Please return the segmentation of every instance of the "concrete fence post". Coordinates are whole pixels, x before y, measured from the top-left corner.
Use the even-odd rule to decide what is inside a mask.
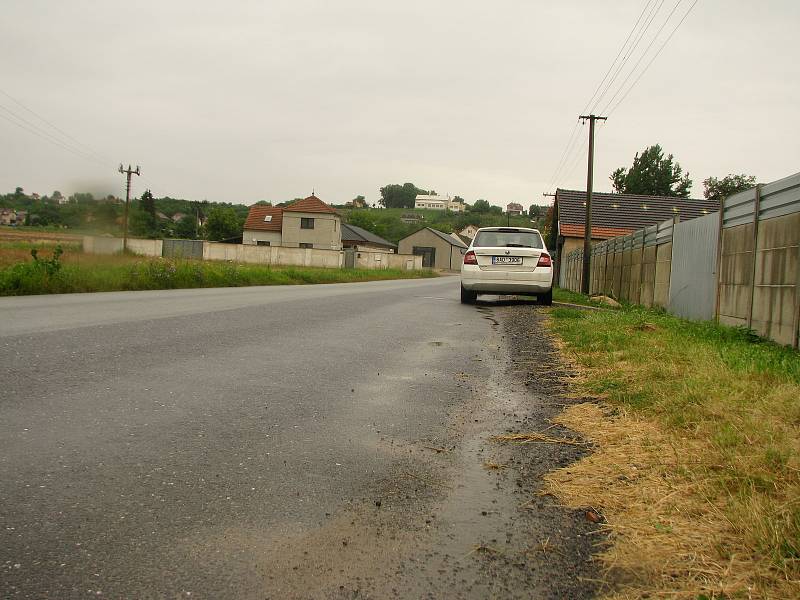
[[[795,306],[794,317],[793,344],[794,349],[800,348],[800,236],[798,239],[798,250],[795,289]]]
[[[714,313],[716,323],[719,323],[720,316],[721,296],[722,275],[721,271],[722,267],[723,253],[724,227],[724,198],[721,204],[719,214],[717,250],[716,264],[715,307]]]
[[[758,235],[759,231],[760,204],[761,200],[761,184],[757,184],[755,190],[754,210],[753,233],[752,241],[753,243],[753,255],[751,274],[750,291],[750,295],[748,311],[747,324],[748,329],[752,329],[752,321],[754,304],[755,288],[756,287],[755,280],[757,268]]]

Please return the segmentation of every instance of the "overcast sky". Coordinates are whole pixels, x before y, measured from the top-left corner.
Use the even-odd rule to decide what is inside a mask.
[[[552,178],[575,124],[645,6],[648,0],[469,0],[337,1],[277,0],[212,2],[203,0],[112,1],[3,0],[0,30],[0,90],[50,122],[50,126],[0,92],[0,192],[19,187],[42,194],[87,190],[124,195],[123,177],[115,172],[118,162],[141,164],[144,176],[133,183],[135,195],[149,186],[156,195],[250,204],[259,200],[280,201],[315,193],[329,203],[342,203],[359,194],[377,202],[381,185],[408,182],[473,201],[482,197],[497,205],[543,203],[542,193],[558,187],[585,189],[586,127],[580,127],[580,143],[553,186]],[[796,0],[700,0],[655,61],[597,133],[595,190],[610,191],[609,173],[618,166],[629,166],[636,151],[658,142],[692,175],[692,196],[701,197],[703,178],[745,171],[766,182],[800,171],[800,141],[797,108],[800,103],[800,3]],[[602,111],[677,2],[652,0],[650,7],[661,5],[642,41],[597,109]],[[683,0],[617,98],[630,86],[694,0]],[[47,141],[45,133],[57,138],[74,152]],[[94,160],[75,154],[92,149]]]

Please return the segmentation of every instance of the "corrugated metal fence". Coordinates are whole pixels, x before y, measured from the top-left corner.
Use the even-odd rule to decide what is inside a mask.
[[[669,221],[620,237],[604,241],[592,247],[591,294],[607,294],[618,299],[647,306],[659,306],[678,316],[701,320],[717,319],[724,324],[748,327],[777,342],[797,347],[800,336],[800,173],[738,194],[725,200],[722,211],[686,222]],[[560,274],[560,286],[576,291],[581,289],[583,250],[576,250],[562,259]]]
[[[719,237],[719,213],[714,213],[693,220],[676,224],[673,231],[673,238],[668,308],[670,312],[682,317],[697,320],[712,320],[715,315],[716,299],[717,249]]]

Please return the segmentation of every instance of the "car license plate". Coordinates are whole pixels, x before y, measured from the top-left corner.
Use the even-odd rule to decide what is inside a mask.
[[[522,264],[523,261],[522,257],[508,256],[492,256],[492,264],[502,265],[511,264],[511,265],[518,264]]]

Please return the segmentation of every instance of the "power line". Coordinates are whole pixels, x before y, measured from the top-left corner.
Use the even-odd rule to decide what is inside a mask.
[[[577,131],[580,124],[580,120],[576,120],[575,124],[572,130],[562,153],[553,174],[548,181],[548,190],[552,187],[558,178],[565,162],[566,157],[573,143]]]
[[[677,30],[682,24],[691,12],[699,0],[694,0],[694,1],[687,11],[662,44],[654,55],[618,102],[612,107],[608,113],[609,115],[614,112],[619,105],[623,102],[630,92],[636,85],[667,44],[671,39]]]
[[[638,46],[641,40],[663,4],[664,0],[660,0],[659,4],[655,4],[655,0],[647,0],[635,23],[606,73],[587,103],[583,113],[593,112],[613,84],[627,61]],[[572,155],[581,137],[576,135],[578,129],[577,124],[572,131],[553,175],[549,180],[548,189],[552,188],[563,173],[568,164],[572,166],[566,172],[568,177],[573,172],[577,163],[572,160]],[[623,57],[610,80],[608,76],[624,51]],[[605,80],[609,80],[601,95],[597,96],[597,92],[601,89]],[[591,111],[586,111],[596,96],[596,100]],[[628,43],[635,34],[635,39],[627,50]],[[578,158],[583,154],[579,153]]]
[[[61,129],[33,110],[0,88],[0,93],[25,110],[43,122],[69,140],[84,148],[88,153],[102,159],[102,157],[90,147]]]
[[[617,96],[623,89],[630,78],[636,70],[650,50],[667,24],[668,23],[683,0],[677,0],[675,5],[650,42],[622,83],[606,105],[603,112],[607,112],[608,108],[612,105]]]
[[[650,13],[640,29],[634,41],[626,52],[622,60],[614,71],[614,73],[603,91],[597,99],[591,109],[592,111],[596,110],[619,76],[628,61],[633,55],[659,12],[665,0],[660,0],[658,4],[653,4]]]
[[[589,100],[584,108],[582,112],[586,113],[595,97],[618,60],[638,26],[648,7],[655,0],[647,0],[645,5],[623,44],[620,48],[614,60],[611,64]]]
[[[90,160],[99,163],[98,160],[67,144],[44,131],[32,124],[25,124],[29,122],[14,113],[1,105],[0,106],[1,109],[5,110],[15,118],[13,119],[0,113],[0,117],[22,129],[34,135],[82,158],[86,160]]]
[[[105,167],[110,167],[112,163],[104,158],[90,147],[65,131],[0,88],[0,93],[7,98],[60,134],[60,136],[55,135],[43,127],[27,119],[6,106],[0,104],[0,109],[11,116],[0,113],[0,117],[33,135],[79,157]],[[151,188],[167,189],[149,176],[144,178],[151,184]]]

